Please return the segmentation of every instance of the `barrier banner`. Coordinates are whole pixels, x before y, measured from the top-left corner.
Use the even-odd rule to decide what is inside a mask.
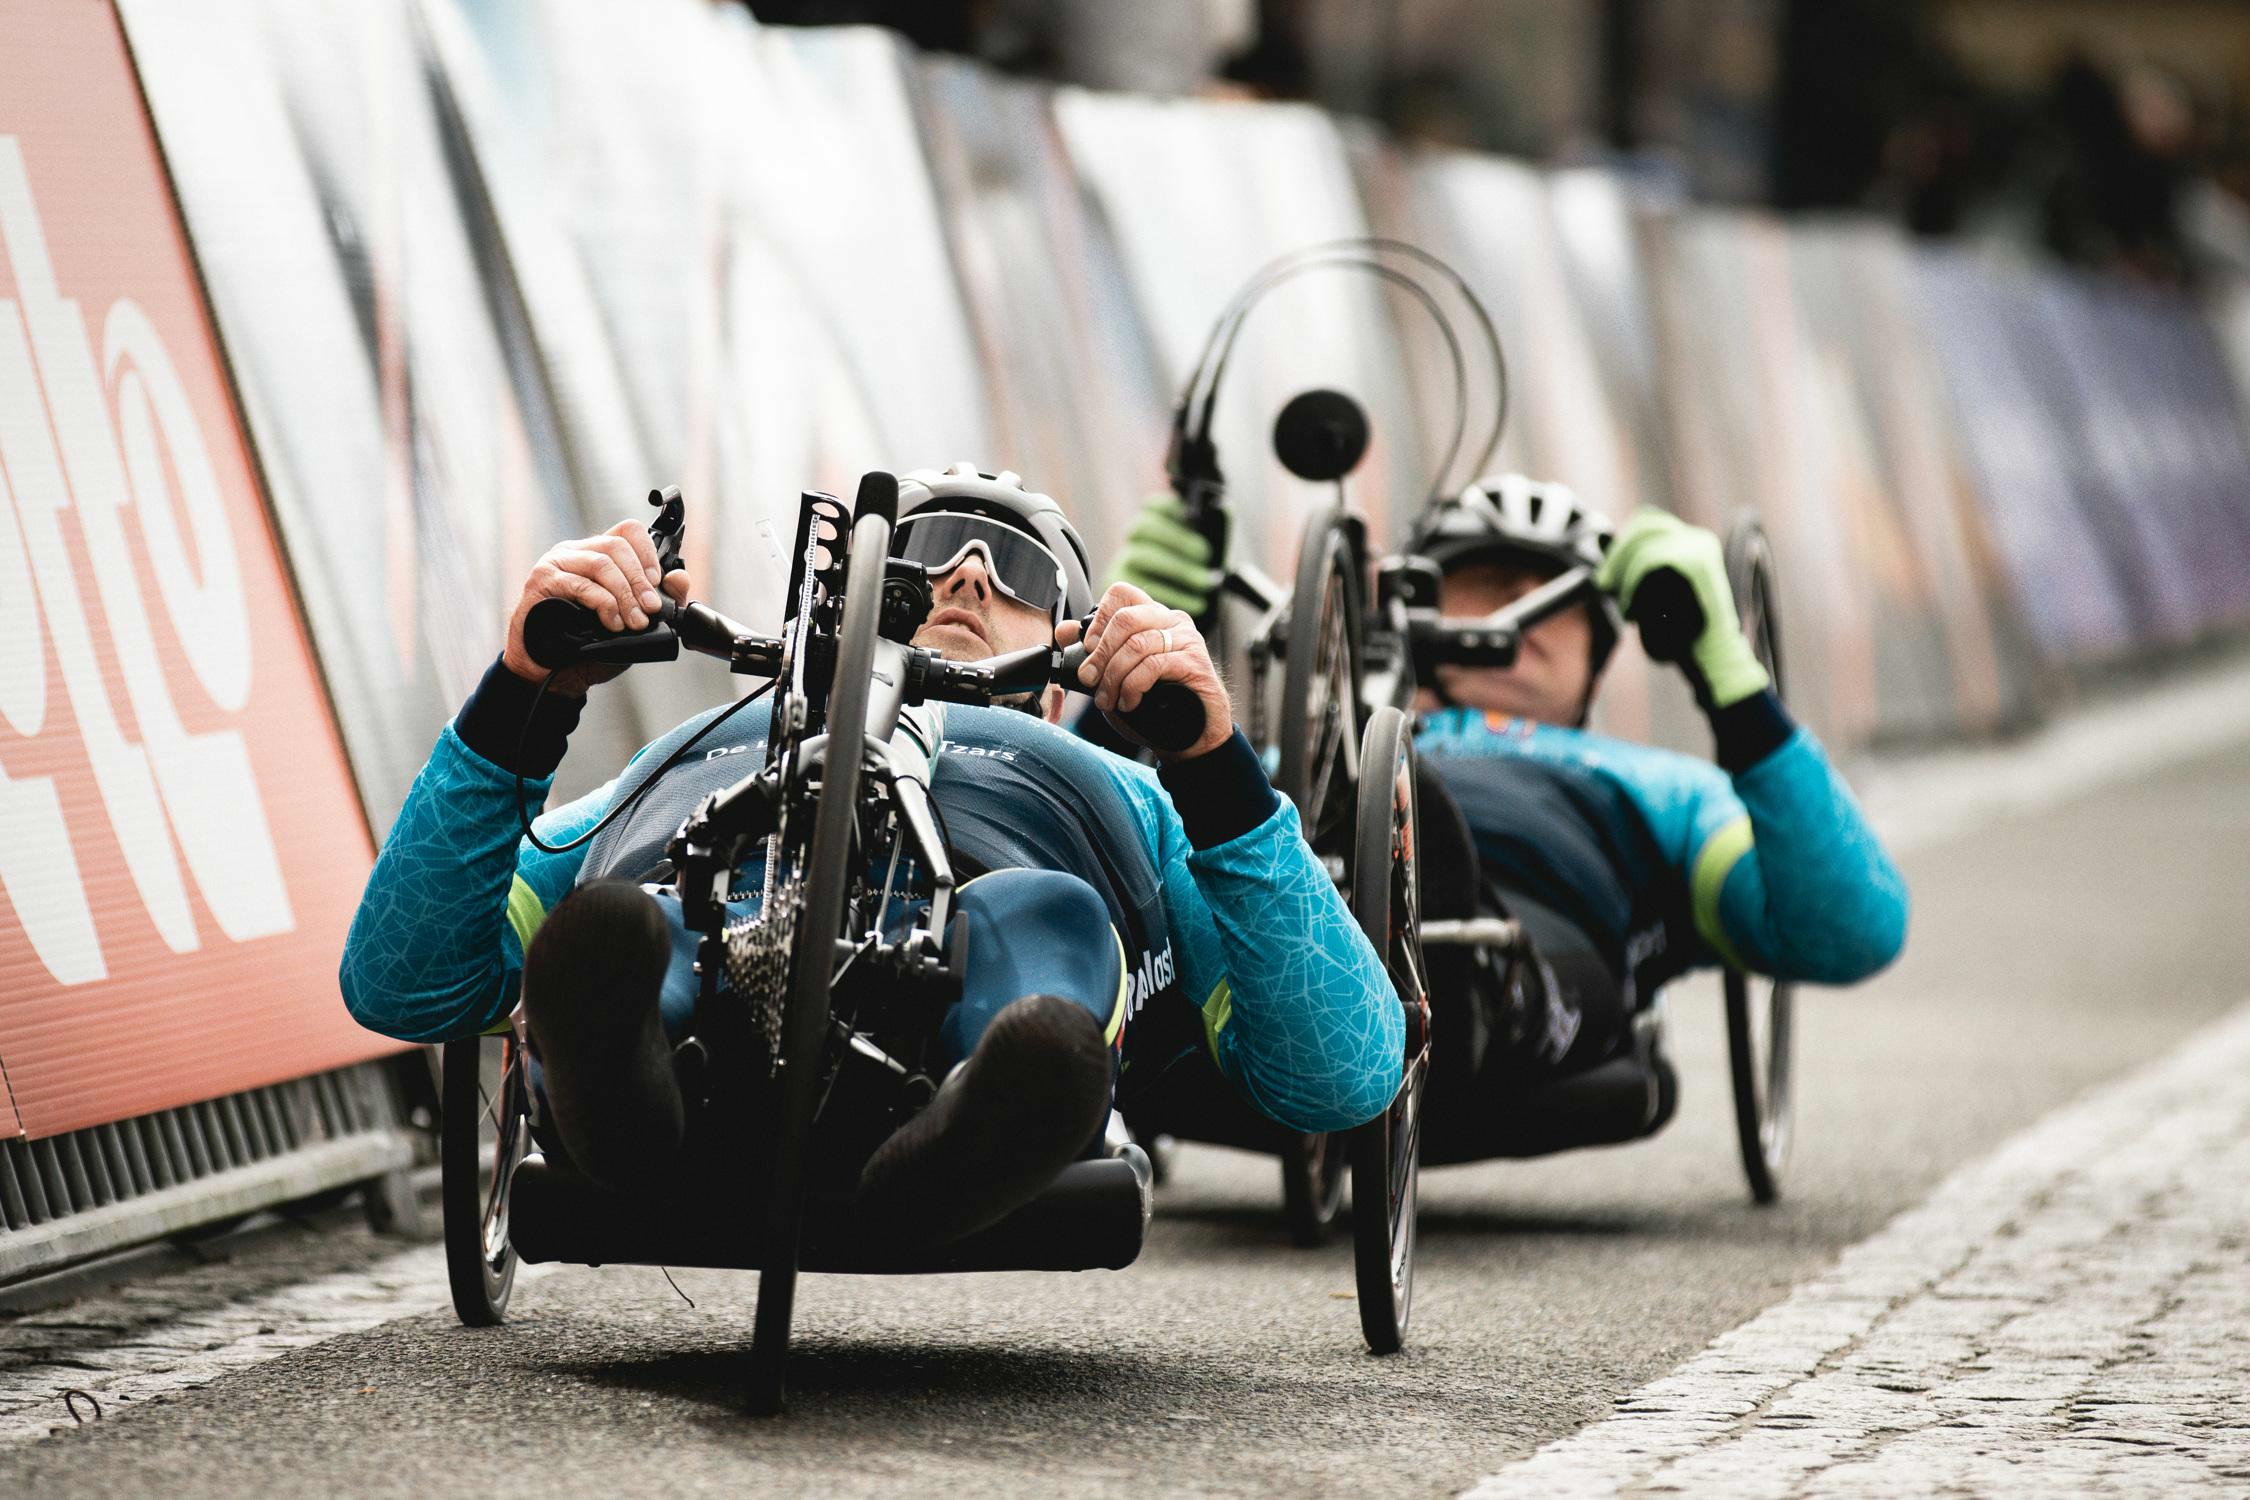
[[[1046,88],[1008,81],[961,59],[930,57],[918,69],[922,127],[994,410],[998,446],[989,457],[1057,496],[1073,516],[1099,570],[1121,549],[1125,529],[1146,497],[1163,489],[1172,395],[1159,378],[1111,228],[1073,176]]]
[[[530,566],[553,541],[587,532],[566,434],[556,419],[535,340],[412,0],[372,0],[337,10],[277,0],[217,0],[193,6],[126,0],[120,6],[204,275],[371,820],[386,829],[436,733],[498,653],[501,625]],[[644,737],[629,715],[592,714],[564,777],[618,764]]]
[[[2250,602],[2250,468],[2227,374],[2208,325],[2186,301],[2080,276],[2043,276],[2038,298],[2055,355],[2046,368],[2074,414],[2070,427],[2096,503],[2091,513],[2139,614],[2143,644],[2187,642],[2215,626],[2241,621]]]
[[[1988,552],[1970,532],[1976,510],[1953,452],[1955,440],[1941,380],[1927,358],[1907,246],[1898,232],[1871,225],[1830,223],[1799,228],[1791,236],[1791,270],[1804,332],[1831,375],[1829,421],[1865,459],[1857,569],[1868,585],[1877,698],[1876,731],[1886,736],[1923,738],[1971,730],[1988,733],[2022,716],[2020,667],[2014,692],[2004,683],[2001,636],[1992,605],[2006,598],[2000,579],[1977,574],[1977,559]]]
[[[1916,278],[1932,353],[1957,414],[1957,430],[1989,530],[2023,618],[2043,659],[2056,665],[2114,655],[2132,644],[2137,627],[2125,600],[2124,583],[2088,520],[2090,479],[2075,458],[2071,419],[2051,376],[2052,350],[2035,317],[2035,288],[2024,271],[1997,267],[1966,251],[1928,248],[1916,254]]]
[[[1720,530],[1743,508],[1759,513],[1777,551],[1794,710],[1831,744],[1863,744],[1875,727],[1878,706],[1869,588],[1859,556],[1876,483],[1867,435],[1854,427],[1842,395],[1840,361],[1808,345],[1798,314],[1786,231],[1778,221],[1754,215],[1696,212],[1665,216],[1650,225],[1650,264],[1665,388],[1669,395],[1678,512]]]
[[[335,998],[336,958],[373,851],[259,491],[195,272],[116,17],[107,6],[0,2],[0,642],[0,1073],[0,1132],[42,1137],[276,1082],[396,1050],[353,1025]]]
[[[610,410],[566,398],[562,418],[569,431],[628,413],[630,439],[608,444],[645,468],[641,486],[677,481],[690,501],[689,565],[705,595],[748,624],[778,622],[799,492],[820,487],[849,496],[861,471],[920,468],[985,457],[994,440],[984,381],[918,129],[907,59],[889,32],[758,27],[743,9],[665,0],[629,9],[577,0],[533,9],[427,0],[426,12],[486,177],[507,185],[494,195],[510,247],[526,246],[526,265],[559,245],[572,266],[524,282],[541,328],[595,308],[601,336],[570,345],[605,348],[612,370],[583,388],[615,391]],[[680,714],[707,703],[721,679],[682,669],[632,683]]]
[[[1165,392],[1176,399],[1222,309],[1253,273],[1278,255],[1326,241],[1369,234],[1335,122],[1305,106],[1108,96],[1063,89],[1054,103],[1075,170],[1097,198],[1118,240]],[[1275,415],[1299,391],[1329,385],[1354,395],[1368,410],[1373,442],[1348,491],[1369,517],[1379,545],[1402,533],[1423,501],[1435,458],[1422,453],[1400,343],[1400,320],[1426,316],[1418,309],[1392,308],[1380,281],[1362,274],[1326,271],[1278,286],[1247,321],[1215,415],[1215,431],[1243,556],[1285,579],[1293,572],[1304,514],[1332,499],[1333,487],[1299,482],[1272,457],[1270,432]]]

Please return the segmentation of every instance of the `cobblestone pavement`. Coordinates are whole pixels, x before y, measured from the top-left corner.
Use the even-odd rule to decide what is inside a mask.
[[[238,1257],[217,1241],[206,1264],[172,1270],[19,1316],[0,1312],[0,1449],[35,1440],[78,1423],[128,1415],[136,1403],[150,1406],[286,1352],[444,1305],[449,1297],[442,1247],[426,1244],[404,1250],[357,1227],[286,1224],[253,1239]],[[535,1279],[548,1268],[523,1266],[518,1279]]]
[[[1474,1500],[1640,1494],[1722,1495],[1738,1500],[1919,1494],[2250,1495],[2250,1089],[2250,1006],[2196,1035],[2170,1057],[2055,1113],[1992,1155],[1952,1175],[1930,1199],[1843,1255],[1835,1269],[1712,1345],[1673,1374],[1620,1399],[1619,1412],[1475,1487]]]

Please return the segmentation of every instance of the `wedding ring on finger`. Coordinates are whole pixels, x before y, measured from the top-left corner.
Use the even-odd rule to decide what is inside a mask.
[[[1162,654],[1169,654],[1173,651],[1172,632],[1171,628],[1166,627],[1161,630],[1162,648]]]

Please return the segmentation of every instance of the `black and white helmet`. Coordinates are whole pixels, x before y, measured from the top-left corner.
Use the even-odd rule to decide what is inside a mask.
[[[1459,494],[1432,507],[1417,524],[1406,549],[1447,571],[1477,562],[1517,562],[1551,575],[1573,567],[1598,568],[1615,533],[1610,519],[1584,504],[1566,484],[1536,480],[1519,473],[1507,473],[1476,480]],[[1598,675],[1617,641],[1620,624],[1614,605],[1604,595],[1589,612],[1593,620],[1592,669]]]
[[[955,512],[986,516],[1026,533],[1052,553],[1063,573],[1062,617],[1079,618],[1092,612],[1096,600],[1086,548],[1080,535],[1053,497],[1027,488],[1019,475],[1011,471],[987,472],[968,462],[958,462],[943,470],[915,470],[899,477],[899,517],[902,523],[918,513]]]

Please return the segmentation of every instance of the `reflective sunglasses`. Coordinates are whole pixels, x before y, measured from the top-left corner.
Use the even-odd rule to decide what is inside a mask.
[[[1065,573],[1059,561],[1047,547],[1023,531],[984,516],[960,512],[934,512],[911,516],[899,522],[893,534],[891,557],[917,564],[932,580],[958,567],[972,552],[981,554],[987,575],[997,591],[1009,599],[1059,618],[1065,595]]]

